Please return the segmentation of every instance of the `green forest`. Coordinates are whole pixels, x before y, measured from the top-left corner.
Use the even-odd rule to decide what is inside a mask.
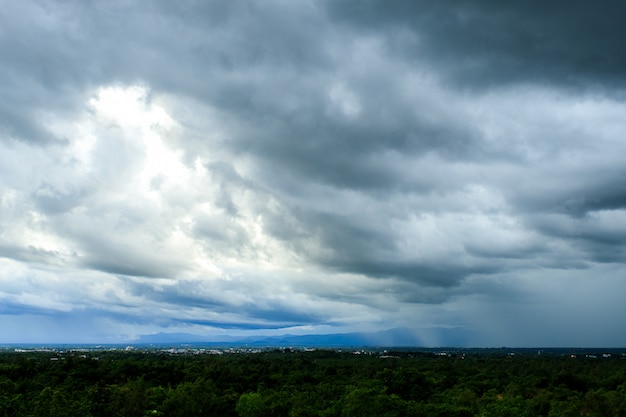
[[[344,352],[332,350],[294,351],[282,349],[248,353],[228,353],[219,355],[173,354],[165,351],[17,352],[0,352],[0,416],[90,417],[201,416],[293,416],[360,417],[369,416],[626,416],[626,361],[622,355],[599,357],[546,354],[513,355],[499,352],[438,355],[431,352]]]

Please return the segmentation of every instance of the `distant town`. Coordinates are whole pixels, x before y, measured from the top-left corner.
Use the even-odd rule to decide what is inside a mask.
[[[382,358],[394,358],[418,356],[432,356],[462,358],[466,356],[506,356],[510,357],[521,356],[565,356],[574,359],[626,359],[626,348],[512,348],[508,347],[492,348],[464,348],[444,347],[438,348],[416,347],[331,347],[317,346],[313,347],[301,346],[207,346],[192,343],[171,345],[165,344],[111,345],[16,345],[9,344],[0,345],[0,353],[12,352],[17,353],[49,353],[54,355],[50,360],[59,360],[65,356],[92,357],[94,353],[105,352],[136,353],[170,355],[210,355],[257,354],[271,352],[291,353],[310,352],[321,350],[358,355],[375,356]]]

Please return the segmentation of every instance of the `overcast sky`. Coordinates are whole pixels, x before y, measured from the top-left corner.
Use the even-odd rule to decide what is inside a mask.
[[[626,4],[621,1],[391,1],[387,0],[151,1],[0,1],[0,342],[127,342],[155,333],[186,333],[214,339],[232,335],[368,332],[404,327],[414,335],[416,344],[439,346],[454,343],[475,346],[626,346],[626,21]]]

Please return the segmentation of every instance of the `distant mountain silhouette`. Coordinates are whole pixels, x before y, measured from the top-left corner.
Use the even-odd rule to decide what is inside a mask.
[[[244,337],[222,336],[218,338],[212,337],[205,337],[192,334],[178,333],[160,333],[141,336],[135,343],[142,344],[182,344],[189,343],[218,346],[223,345],[229,345],[265,347],[392,347],[467,346],[467,332],[461,328],[438,328],[420,329],[396,328],[382,331],[367,333],[363,332],[330,334],[296,335],[289,334],[277,336],[254,336]]]

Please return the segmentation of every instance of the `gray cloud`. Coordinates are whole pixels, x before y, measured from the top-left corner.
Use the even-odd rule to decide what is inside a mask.
[[[595,302],[586,293],[600,295],[619,284],[625,257],[623,162],[625,55],[620,43],[625,8],[613,2],[593,6],[580,2],[506,4],[492,1],[384,2],[371,0],[305,3],[235,1],[123,3],[48,2],[30,1],[6,5],[0,12],[2,67],[0,118],[0,296],[6,303],[0,320],[12,329],[36,319],[73,321],[72,315],[87,310],[98,338],[114,338],[161,332],[280,331],[301,332],[381,329],[414,325],[418,316],[421,328],[463,327],[469,343],[484,344],[532,341],[556,345],[547,324],[555,326],[573,312],[577,301],[591,309]],[[553,317],[532,340],[532,320],[523,315],[532,306]],[[571,273],[577,289],[571,300],[559,303]],[[520,324],[520,335],[498,331]],[[564,334],[562,339],[578,344],[584,340]],[[621,311],[616,299],[606,306]],[[426,332],[415,340],[430,340]]]
[[[434,3],[425,1],[399,1],[385,2],[374,0],[362,2],[326,2],[330,14],[362,30],[379,32],[391,28],[408,30],[413,36],[389,36],[390,46],[403,56],[409,56],[415,61],[433,61],[437,68],[465,87],[531,82],[575,86],[579,88],[616,86],[623,87],[626,56],[618,41],[622,30],[621,23],[626,15],[626,8],[617,2],[604,2],[594,8],[584,1],[543,3],[538,0],[512,5],[490,0],[475,2],[455,0]]]

